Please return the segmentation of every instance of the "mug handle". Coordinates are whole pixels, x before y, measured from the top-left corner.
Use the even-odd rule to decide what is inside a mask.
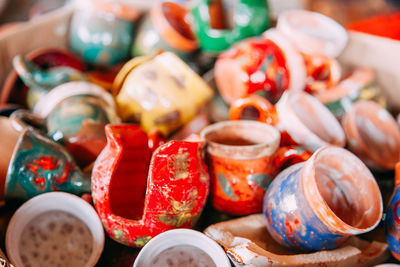
[[[274,155],[273,162],[275,173],[274,177],[275,176],[283,169],[295,164],[298,163],[306,161],[312,156],[312,152],[311,152],[300,146],[294,145],[289,145],[291,146],[286,146],[280,147]]]
[[[20,132],[24,131],[27,127],[32,127],[40,130],[45,128],[45,119],[39,117],[24,109],[20,109],[15,111],[10,115],[10,119],[13,126],[16,130]]]
[[[328,76],[326,80],[319,80],[315,79],[307,85],[308,89],[312,92],[316,92],[325,90],[334,86],[340,81],[341,77],[341,69],[340,65],[336,59],[323,56],[308,55],[302,54],[305,60],[307,71],[307,76],[311,77],[315,77],[320,72],[324,70],[328,70]]]
[[[242,115],[242,111],[246,108],[251,107],[256,108],[259,114],[257,121],[261,122],[265,122],[271,125],[276,125],[278,122],[278,117],[276,112],[276,108],[266,99],[260,96],[254,95],[247,96],[249,97],[239,99],[233,102],[230,107],[230,120],[240,120]]]

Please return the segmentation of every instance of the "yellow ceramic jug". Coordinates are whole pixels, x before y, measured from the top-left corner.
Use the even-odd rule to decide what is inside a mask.
[[[165,52],[153,57],[139,57],[133,59],[126,64],[116,78],[113,86],[120,116],[125,121],[135,121],[140,122],[142,129],[147,132],[157,129],[166,136],[175,130],[192,120],[200,108],[212,97],[213,93],[212,89],[187,65],[178,57],[174,54],[169,52]]]

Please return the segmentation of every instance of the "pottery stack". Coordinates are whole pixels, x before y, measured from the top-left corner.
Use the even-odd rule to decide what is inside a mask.
[[[400,259],[399,185],[400,181],[400,128],[387,107],[373,70],[366,67],[346,70],[337,59],[349,41],[347,30],[334,20],[319,13],[303,10],[291,10],[281,13],[274,28],[271,22],[268,2],[264,0],[164,1],[154,3],[149,10],[143,11],[124,1],[89,0],[73,2],[66,37],[68,50],[46,47],[27,53],[16,54],[12,63],[14,69],[8,76],[0,97],[0,146],[4,155],[0,160],[0,200],[12,217],[4,231],[7,256],[15,266],[222,266],[349,266],[370,266],[388,261],[390,249],[394,258]],[[396,167],[396,188],[392,182]]]

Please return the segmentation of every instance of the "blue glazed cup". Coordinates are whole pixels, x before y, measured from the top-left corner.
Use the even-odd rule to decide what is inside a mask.
[[[264,198],[263,212],[266,219],[267,228],[273,238],[282,245],[296,249],[313,251],[318,250],[333,249],[339,246],[350,236],[367,232],[376,227],[382,216],[383,205],[379,188],[372,174],[360,159],[345,149],[330,146],[321,148],[307,161],[293,166],[280,173],[271,184]]]

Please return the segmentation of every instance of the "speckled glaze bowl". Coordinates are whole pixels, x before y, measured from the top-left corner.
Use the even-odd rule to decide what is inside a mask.
[[[383,209],[383,204],[379,188],[372,174],[360,159],[347,150],[336,147],[325,147],[316,151],[308,161],[290,167],[279,174],[271,184],[265,196],[263,210],[265,216],[267,228],[273,238],[282,245],[296,249],[315,251],[335,248],[342,244],[349,236],[365,233],[375,228],[381,220]]]
[[[388,111],[373,101],[360,101],[355,103],[351,109],[346,113],[342,120],[342,124],[348,140],[349,149],[367,164],[371,168],[377,170],[393,170],[400,157],[400,130],[395,120]]]

